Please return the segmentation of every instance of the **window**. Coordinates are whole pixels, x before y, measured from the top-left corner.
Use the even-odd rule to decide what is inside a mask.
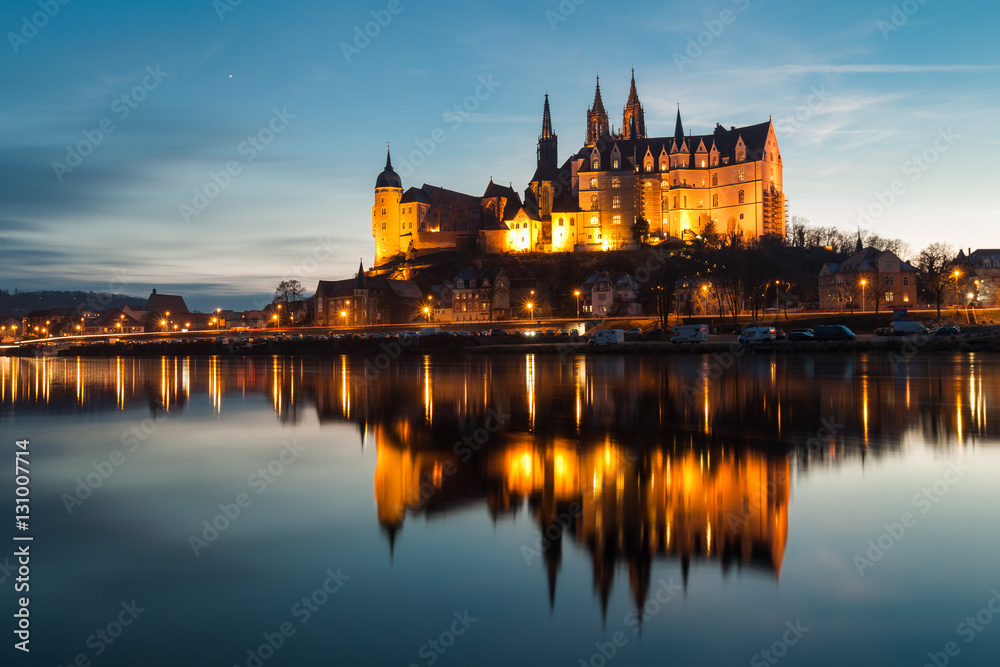
[[[594,177],[590,179],[590,188],[593,189],[597,189],[598,187],[598,178]]]
[[[559,227],[563,227],[564,225],[564,219],[562,218],[560,218],[558,222]]]
[[[661,189],[663,190],[667,190],[669,186],[668,187],[668,182],[665,180],[661,182]]]
[[[745,153],[743,150],[739,150],[736,155],[736,160],[737,162],[741,162],[745,160]]]
[[[719,182],[718,175],[719,174],[713,174],[712,179],[712,187],[718,187]]]
[[[684,195],[683,198],[683,207],[686,208],[687,208],[688,204],[687,203],[687,195]]]
[[[621,184],[621,180],[620,177],[615,176],[612,180],[612,188],[620,188]]]
[[[745,192],[744,190],[740,190],[738,196],[738,200],[740,204],[744,204],[745,202]]]
[[[386,223],[384,220],[381,224],[381,229],[384,230],[386,229]]]
[[[714,207],[718,207],[719,205],[719,198],[717,194],[716,194],[712,196],[712,206]]]
[[[667,162],[665,161],[661,161],[660,164],[660,170],[663,171],[667,171]]]
[[[612,165],[613,169],[618,169],[619,167],[619,161],[620,160],[617,159],[613,160]]]
[[[613,224],[620,225],[621,223],[621,216],[619,215],[614,215],[613,218]]]
[[[575,220],[576,219],[572,218],[570,220],[570,226],[575,226]]]
[[[599,225],[599,217],[595,215],[593,216],[592,216],[590,220],[590,225],[595,226]]]
[[[902,279],[902,285],[905,286],[909,286],[909,276],[903,276]]]
[[[892,303],[894,300],[894,293],[890,291],[889,291],[885,293],[885,299],[886,303]]]
[[[744,219],[744,214],[740,213],[742,214],[739,214],[739,219],[742,220]]]
[[[740,182],[744,182],[745,180],[745,172],[744,168],[740,167],[738,171],[738,181]]]
[[[678,196],[676,195],[674,195],[673,206],[674,209],[678,208]]]
[[[598,196],[596,195],[592,195],[591,198],[591,210],[596,210],[598,207]]]
[[[889,287],[894,287],[895,281],[895,277],[893,276],[886,276],[884,279],[884,286]]]
[[[644,184],[645,189],[647,189],[648,190],[652,188],[652,182],[650,181],[646,181]]]
[[[386,208],[382,207],[384,208],[381,208],[381,215],[386,215]]]
[[[620,208],[620,196],[616,195],[615,195],[612,200],[612,208],[616,209]]]
[[[650,161],[645,163],[645,171],[648,172],[652,172],[653,170],[653,163]]]
[[[718,166],[718,155],[714,153],[711,157],[711,166],[714,167]]]

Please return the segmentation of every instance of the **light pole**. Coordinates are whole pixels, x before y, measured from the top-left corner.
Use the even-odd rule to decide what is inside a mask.
[[[578,320],[580,316],[580,298],[581,294],[580,290],[574,290],[574,294],[576,298],[576,314]]]
[[[526,303],[529,313],[529,320],[533,322],[533,303],[531,302]]]
[[[862,296],[862,312],[865,313],[865,287],[867,283],[867,280],[863,279],[860,281]]]

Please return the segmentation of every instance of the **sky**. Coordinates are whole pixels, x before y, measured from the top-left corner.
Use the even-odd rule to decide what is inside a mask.
[[[374,258],[370,221],[374,182],[384,164],[387,143],[405,188],[426,183],[480,196],[491,178],[523,192],[533,172],[544,96],[549,95],[561,161],[581,147],[597,74],[612,124],[620,125],[632,67],[650,136],[671,136],[679,103],[686,132],[709,133],[717,124],[741,126],[773,120],[781,153],[790,217],[904,240],[915,250],[940,240],[961,248],[1000,247],[996,193],[1000,145],[1000,53],[995,36],[1000,10],[996,3],[936,0],[815,2],[732,0],[697,2],[569,0],[493,2],[192,0],[166,1],[3,0],[0,17],[0,289],[88,289],[146,296],[152,290],[180,294],[197,309],[260,307],[283,279],[298,279],[311,294],[318,280],[348,278]]]

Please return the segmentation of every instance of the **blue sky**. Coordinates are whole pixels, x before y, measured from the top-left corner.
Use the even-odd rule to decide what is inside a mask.
[[[113,289],[143,296],[152,289],[183,294],[198,308],[258,306],[282,278],[298,278],[311,293],[317,280],[347,277],[375,254],[369,226],[372,189],[389,141],[405,187],[427,183],[480,195],[491,177],[522,192],[533,171],[544,93],[549,93],[561,161],[581,146],[597,71],[612,122],[619,125],[633,66],[650,135],[670,135],[678,102],[688,132],[707,133],[718,123],[737,126],[775,120],[791,214],[819,223],[903,238],[916,250],[939,239],[961,247],[1000,247],[996,198],[1000,54],[994,38],[1000,10],[995,4],[934,0],[898,2],[810,2],[735,0],[696,3],[580,1],[463,3],[380,0],[373,2],[162,1],[4,0],[0,16],[0,289]],[[421,165],[406,169],[411,153]]]

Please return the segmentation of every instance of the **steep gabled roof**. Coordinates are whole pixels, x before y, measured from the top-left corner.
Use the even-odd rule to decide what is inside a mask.
[[[173,314],[187,314],[190,312],[181,296],[164,294],[158,294],[154,288],[145,305],[144,310],[156,312],[162,314],[169,312]]]

